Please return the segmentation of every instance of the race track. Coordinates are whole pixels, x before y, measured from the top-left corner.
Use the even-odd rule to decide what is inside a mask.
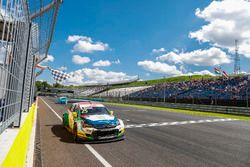
[[[60,118],[66,110],[67,106],[54,103],[54,99],[50,97],[39,97],[38,106],[38,132],[37,149],[40,149],[35,156],[35,166],[53,167],[62,166],[68,167],[83,166],[104,166],[125,167],[129,166],[144,167],[150,166],[155,167],[181,167],[185,166],[196,167],[204,166],[236,167],[241,166],[250,167],[250,121],[229,119],[215,117],[192,115],[187,114],[129,107],[125,107],[110,105],[105,105],[110,109],[114,111],[115,115],[122,119],[127,127],[126,132],[126,139],[122,141],[116,142],[97,144],[77,144],[73,142],[73,138],[62,126]]]

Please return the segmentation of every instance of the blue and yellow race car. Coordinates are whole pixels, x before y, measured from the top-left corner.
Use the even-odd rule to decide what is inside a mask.
[[[68,131],[72,133],[74,139],[76,143],[82,140],[87,141],[91,141],[118,140],[124,139],[124,134],[125,130],[123,121],[115,116],[113,115],[113,111],[109,111],[103,104],[98,103],[89,101],[84,101],[86,102],[81,102],[75,103],[68,109],[66,113],[63,114],[63,125]]]

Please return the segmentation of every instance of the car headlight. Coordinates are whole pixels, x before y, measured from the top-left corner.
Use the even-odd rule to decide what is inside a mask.
[[[84,122],[83,120],[81,123],[83,128],[93,128],[93,126],[89,124],[85,123]]]
[[[82,127],[87,128],[93,128],[93,126],[89,124],[84,124],[84,126]]]
[[[121,128],[124,128],[124,124],[122,120],[120,118],[119,120],[119,124]]]
[[[120,125],[120,122],[117,118],[116,122],[116,126]]]

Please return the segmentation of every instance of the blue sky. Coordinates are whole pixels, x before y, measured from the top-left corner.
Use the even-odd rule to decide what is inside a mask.
[[[245,8],[248,9],[249,2],[242,0],[231,0],[216,2],[209,0],[204,0],[200,1],[194,0],[106,0],[74,0],[74,2],[70,1],[65,1],[61,6],[58,16],[52,43],[49,51],[50,57],[43,65],[47,65],[57,69],[63,66],[67,67],[66,72],[75,74],[79,77],[72,78],[66,83],[80,85],[85,83],[108,82],[132,78],[137,75],[143,80],[180,75],[205,74],[212,73],[214,67],[220,66],[229,73],[233,73],[233,63],[232,59],[235,34],[239,35],[239,47],[242,48],[242,71],[248,72],[249,57],[250,53],[247,48],[249,44],[247,28],[234,31],[234,27],[229,28],[232,21],[236,25],[242,25],[240,17],[228,17],[231,13],[244,11]],[[47,80],[52,83],[51,76],[47,70],[38,78],[41,80]],[[235,3],[240,4],[239,9],[234,9]],[[244,30],[245,34],[238,33]]]

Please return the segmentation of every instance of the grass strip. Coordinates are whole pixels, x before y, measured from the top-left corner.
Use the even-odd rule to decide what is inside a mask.
[[[210,116],[220,117],[227,118],[232,118],[246,120],[250,120],[250,116],[245,116],[229,114],[217,113],[212,112],[198,111],[191,110],[177,109],[161,107],[146,106],[142,105],[130,104],[117,103],[105,102],[105,104],[115,105],[119,106],[123,106],[139,108],[148,109],[156,110],[170,112],[183,113],[193,115]]]

